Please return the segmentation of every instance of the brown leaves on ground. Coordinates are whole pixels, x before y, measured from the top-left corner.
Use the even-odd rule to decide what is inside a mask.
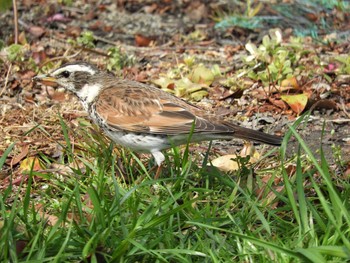
[[[242,164],[240,163],[240,159],[245,157],[249,157],[249,162],[243,165],[250,165],[255,163],[259,160],[260,156],[260,154],[255,148],[251,142],[246,142],[243,147],[239,156],[235,154],[224,155],[216,158],[215,159],[211,161],[211,164],[220,170],[224,172],[233,172],[237,170],[242,168]]]

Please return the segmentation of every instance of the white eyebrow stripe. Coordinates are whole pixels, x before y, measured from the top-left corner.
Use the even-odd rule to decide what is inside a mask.
[[[57,76],[58,75],[64,71],[75,72],[80,71],[84,71],[90,73],[92,75],[96,74],[96,71],[94,70],[90,67],[83,65],[69,65],[62,68],[56,69],[58,70],[53,71],[51,75],[53,76]]]

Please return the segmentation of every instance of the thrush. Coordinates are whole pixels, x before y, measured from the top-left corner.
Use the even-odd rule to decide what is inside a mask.
[[[33,80],[52,86],[60,86],[76,95],[91,118],[107,135],[114,142],[138,152],[147,152],[152,154],[159,167],[165,158],[161,150],[188,143],[189,137],[191,142],[198,142],[219,139],[228,140],[234,138],[249,140],[276,146],[280,146],[282,138],[278,136],[267,134],[263,132],[243,127],[233,123],[225,121],[221,118],[153,86],[129,80],[119,78],[110,73],[100,70],[94,65],[84,62],[66,63],[49,74],[35,76]]]

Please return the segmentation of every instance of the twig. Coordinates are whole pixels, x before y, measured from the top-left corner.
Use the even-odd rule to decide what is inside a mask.
[[[9,67],[6,75],[5,82],[4,86],[0,93],[0,97],[1,97],[5,90],[6,90],[8,82],[9,75],[11,71],[12,67],[12,62]]]
[[[350,112],[349,114],[347,110],[343,99],[340,99],[341,107],[343,111],[346,115],[346,116],[350,118]]]
[[[106,57],[111,57],[105,52],[101,51],[97,49],[93,49],[89,48],[81,47],[83,51],[88,52],[94,53],[98,55]]]
[[[17,4],[16,0],[13,0],[13,7],[14,23],[14,37],[15,35],[14,43],[17,44],[18,44],[18,15]]]
[[[341,124],[341,123],[350,122],[350,119],[335,119],[333,120],[326,120],[326,122],[332,122],[336,123]]]
[[[73,54],[68,56],[66,55],[70,49],[67,49],[67,50],[63,56],[55,57],[48,60],[44,62],[41,66],[42,67],[51,62],[63,59],[70,59],[75,57],[79,55],[83,50],[84,49],[77,50],[79,51]]]

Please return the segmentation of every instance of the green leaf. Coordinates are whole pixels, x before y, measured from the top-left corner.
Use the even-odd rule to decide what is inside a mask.
[[[4,12],[11,8],[12,6],[12,0],[1,0],[0,3],[0,12]]]
[[[13,44],[6,48],[7,57],[11,62],[18,61],[22,61],[24,52],[24,49],[22,45],[17,44]]]
[[[192,72],[190,73],[188,77],[192,82],[197,83],[209,85],[213,82],[214,78],[214,76],[213,72],[209,69],[203,66],[199,66],[195,68],[194,68]]]
[[[77,43],[88,48],[94,48],[95,46],[94,41],[95,39],[93,33],[90,31],[85,31],[81,33],[80,37],[77,38]]]
[[[174,80],[170,78],[165,76],[161,76],[160,78],[152,80],[151,82],[156,85],[160,87],[162,88],[160,89],[169,89],[169,86],[173,84],[174,84],[175,81]]]
[[[191,99],[196,100],[194,101],[199,101],[203,99],[204,96],[205,98],[208,94],[208,92],[204,90],[199,91],[195,92],[190,95]]]

